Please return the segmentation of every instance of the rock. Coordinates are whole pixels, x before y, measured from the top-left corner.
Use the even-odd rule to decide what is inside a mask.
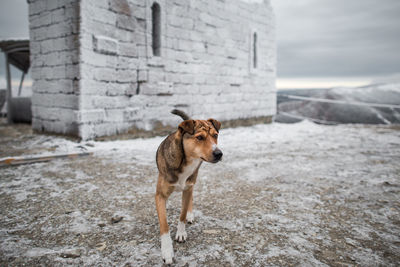
[[[207,234],[218,234],[221,232],[219,230],[213,229],[207,229],[202,231],[204,232],[202,233]]]
[[[107,247],[106,242],[103,242],[96,244],[96,250],[100,251],[101,252],[102,251]]]
[[[124,216],[117,216],[119,215],[112,217],[111,219],[111,223],[114,224],[119,222],[122,221],[123,217]]]
[[[79,249],[68,249],[70,250],[66,250],[62,252],[61,252],[60,256],[63,258],[77,258],[81,256],[81,250]]]

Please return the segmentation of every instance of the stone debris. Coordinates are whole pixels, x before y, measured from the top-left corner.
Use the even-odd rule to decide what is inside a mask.
[[[123,220],[124,217],[122,216],[117,215],[117,216],[112,217],[111,219],[111,223],[114,224],[118,223]]]
[[[105,248],[106,250],[107,244],[106,246],[106,242],[102,242],[97,244],[96,245],[96,250],[100,251],[100,252],[104,250]]]
[[[60,253],[60,256],[63,258],[77,258],[81,256],[81,250],[79,249],[69,249],[71,250],[66,250]]]
[[[213,229],[207,229],[203,230],[203,233],[208,234],[218,234],[221,232],[219,230]]]

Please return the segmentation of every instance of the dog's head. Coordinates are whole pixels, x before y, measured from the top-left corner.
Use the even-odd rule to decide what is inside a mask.
[[[182,135],[183,141],[183,145],[186,156],[194,159],[199,158],[203,160],[208,162],[215,163],[221,160],[223,154],[221,150],[217,147],[219,130],[221,126],[220,122],[214,119],[209,119],[207,120],[186,120],[181,123],[178,128]]]

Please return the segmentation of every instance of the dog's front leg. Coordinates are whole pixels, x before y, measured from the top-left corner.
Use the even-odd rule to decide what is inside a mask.
[[[189,203],[188,209],[186,217],[187,223],[192,224],[193,224],[194,220],[193,203],[193,193],[192,193]]]
[[[166,264],[171,264],[173,261],[174,254],[172,242],[169,231],[169,227],[167,221],[166,207],[166,203],[168,196],[162,193],[162,189],[161,191],[158,185],[155,199],[156,205],[159,222],[160,227],[161,247],[162,258]]]
[[[176,236],[175,240],[181,243],[186,241],[187,237],[187,234],[185,228],[186,218],[189,206],[192,199],[193,191],[193,186],[190,186],[189,188],[183,191],[182,196],[182,208],[180,218],[178,223]]]

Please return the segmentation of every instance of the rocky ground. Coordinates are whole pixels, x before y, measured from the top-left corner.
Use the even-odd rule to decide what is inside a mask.
[[[400,266],[400,128],[393,126],[340,125],[334,126],[317,125],[306,121],[294,124],[273,124],[222,130],[220,134],[220,146],[224,153],[224,161],[215,165],[203,164],[195,190],[195,224],[187,226],[188,240],[183,244],[174,243],[176,266]],[[27,126],[19,125],[11,127],[1,123],[0,128],[1,157],[20,155],[87,151],[94,152],[92,156],[74,159],[61,159],[43,163],[0,168],[0,266],[59,266],[68,265],[91,266],[161,266],[160,245],[154,199],[156,177],[155,152],[163,137],[105,142],[79,142],[58,137],[32,134]],[[179,214],[180,194],[174,193],[168,204],[168,219],[174,236]]]

